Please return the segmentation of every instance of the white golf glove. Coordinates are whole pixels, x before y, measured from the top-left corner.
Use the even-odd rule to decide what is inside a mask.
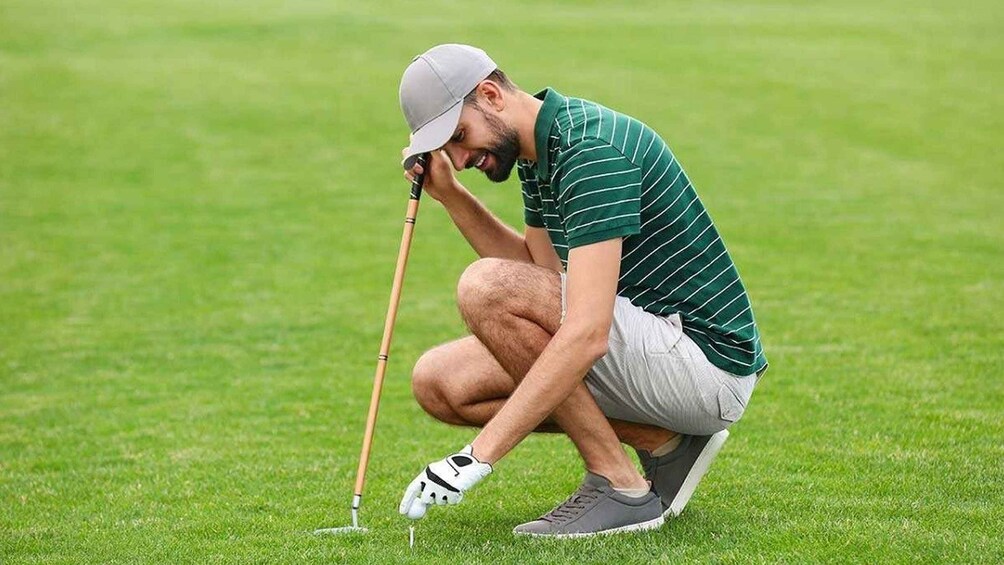
[[[461,451],[429,465],[410,483],[399,507],[399,512],[412,518],[421,518],[427,505],[450,505],[460,503],[464,493],[493,471],[491,465],[478,461],[472,454],[472,447],[468,444]]]

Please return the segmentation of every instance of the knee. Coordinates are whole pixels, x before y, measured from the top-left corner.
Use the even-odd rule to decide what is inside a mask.
[[[501,259],[493,258],[483,258],[474,262],[466,268],[459,280],[457,288],[457,303],[463,318],[469,322],[480,317],[483,313],[495,311],[504,304],[507,296],[505,281],[506,261]]]
[[[455,421],[454,412],[446,397],[443,385],[443,373],[436,359],[436,350],[431,350],[422,355],[415,364],[412,374],[412,390],[418,404],[429,414],[440,421]]]

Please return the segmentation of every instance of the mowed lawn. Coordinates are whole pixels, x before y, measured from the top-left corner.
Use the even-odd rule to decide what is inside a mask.
[[[522,3],[270,1],[5,0],[0,7],[0,563],[296,563],[999,562],[1004,560],[1004,189],[1004,10],[999,2],[590,2]],[[653,533],[568,542],[513,539],[511,527],[551,509],[577,485],[583,472],[572,445],[563,437],[531,437],[456,509],[434,509],[417,526],[417,545],[408,550],[407,520],[396,514],[402,490],[422,466],[469,443],[475,431],[442,426],[425,415],[410,396],[409,368],[424,350],[465,332],[454,305],[455,280],[474,256],[432,199],[422,203],[361,514],[369,535],[337,538],[310,535],[315,528],[345,525],[406,199],[398,156],[408,136],[397,102],[398,79],[413,55],[448,40],[481,45],[527,91],[551,86],[636,116],[662,133],[691,175],[740,269],[751,295],[772,367],[684,516]],[[521,202],[516,182],[496,187],[472,172],[461,178],[506,221],[521,226]]]

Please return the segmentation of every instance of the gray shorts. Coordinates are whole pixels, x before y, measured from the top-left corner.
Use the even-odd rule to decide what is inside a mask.
[[[723,370],[710,363],[699,346],[684,333],[679,315],[658,316],[633,305],[627,298],[617,296],[615,304],[607,354],[595,363],[586,376],[585,382],[604,414],[613,419],[649,424],[685,434],[708,435],[728,427],[742,416],[758,379],[755,375],[737,376]],[[562,273],[562,321],[566,312],[565,277]]]

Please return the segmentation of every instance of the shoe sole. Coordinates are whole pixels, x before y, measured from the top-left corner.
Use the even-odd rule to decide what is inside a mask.
[[[570,539],[577,538],[582,538],[619,533],[641,531],[657,529],[663,525],[665,520],[664,516],[661,515],[656,518],[647,521],[596,532],[564,533],[553,534],[525,532],[519,532],[513,531],[514,535],[541,538]]]
[[[728,438],[729,434],[727,429],[716,433],[712,436],[699,455],[670,506],[662,515],[667,518],[675,518],[679,516],[689,501],[706,472]]]

